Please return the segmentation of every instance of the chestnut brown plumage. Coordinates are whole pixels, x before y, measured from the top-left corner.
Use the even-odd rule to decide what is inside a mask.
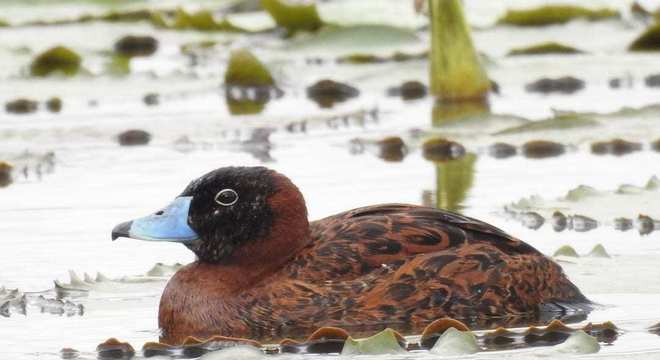
[[[404,204],[388,204],[359,208],[309,223],[303,197],[294,184],[285,176],[263,168],[224,168],[206,175],[204,186],[183,193],[193,197],[190,213],[195,214],[205,191],[211,194],[227,185],[227,169],[241,173],[236,179],[251,184],[264,183],[270,185],[253,188],[265,192],[255,197],[267,199],[263,203],[272,217],[263,223],[268,225],[266,231],[246,232],[239,227],[260,226],[260,219],[242,215],[235,218],[238,233],[260,233],[259,239],[233,238],[231,251],[220,258],[198,254],[199,260],[180,269],[169,282],[161,298],[159,318],[163,342],[178,344],[187,336],[206,338],[217,335],[275,341],[286,337],[303,338],[320,326],[353,327],[360,326],[422,329],[436,318],[451,317],[470,322],[493,317],[536,316],[543,311],[587,310],[589,302],[565,276],[560,266],[529,245],[484,222],[443,210]],[[224,239],[210,239],[216,232],[205,233],[193,216],[188,223],[199,235],[199,241],[220,244]],[[242,192],[254,191],[250,186],[241,186]]]

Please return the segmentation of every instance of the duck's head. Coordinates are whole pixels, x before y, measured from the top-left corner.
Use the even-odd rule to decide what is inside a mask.
[[[165,241],[182,243],[195,253],[200,261],[208,263],[229,263],[237,259],[273,255],[273,251],[283,253],[292,252],[307,239],[309,227],[304,199],[296,186],[285,176],[264,167],[224,167],[213,171],[191,182],[183,192],[170,204],[163,209],[145,217],[119,224],[112,230],[112,240],[122,237],[151,241]]]

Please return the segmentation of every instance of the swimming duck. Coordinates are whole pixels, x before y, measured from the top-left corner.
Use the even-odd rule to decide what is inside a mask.
[[[265,167],[223,167],[196,179],[167,207],[146,217],[119,224],[112,230],[112,240],[123,237],[152,241],[180,242],[196,254],[197,260],[177,271],[166,286],[160,301],[159,320],[163,343],[179,344],[188,336],[207,338],[216,335],[257,339],[275,339],[325,326],[423,326],[431,321],[445,316],[466,320],[483,318],[534,315],[541,311],[570,309],[572,304],[589,304],[587,298],[565,276],[560,266],[529,245],[484,222],[444,210],[405,204],[386,204],[358,208],[309,223],[303,195],[287,177]]]

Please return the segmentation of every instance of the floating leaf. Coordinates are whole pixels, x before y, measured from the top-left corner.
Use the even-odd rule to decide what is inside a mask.
[[[402,336],[393,330],[388,328],[377,334],[365,339],[356,340],[351,337],[347,339],[341,354],[344,355],[372,355],[405,353],[405,350],[402,346]]]
[[[460,331],[455,328],[451,327],[444,332],[430,351],[432,353],[444,356],[455,356],[473,354],[478,352],[481,350],[477,343],[477,340],[474,334],[470,331]]]

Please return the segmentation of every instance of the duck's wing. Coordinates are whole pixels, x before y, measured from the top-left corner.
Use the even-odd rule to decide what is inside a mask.
[[[534,248],[499,229],[482,221],[444,210],[405,204],[384,204],[360,208],[326,218],[312,223],[311,227],[316,250],[315,255],[317,259],[327,257],[325,264],[341,264],[345,267],[352,262],[358,262],[365,269],[403,261],[412,255],[435,252],[474,243],[488,243],[509,254],[521,254],[538,253]]]

